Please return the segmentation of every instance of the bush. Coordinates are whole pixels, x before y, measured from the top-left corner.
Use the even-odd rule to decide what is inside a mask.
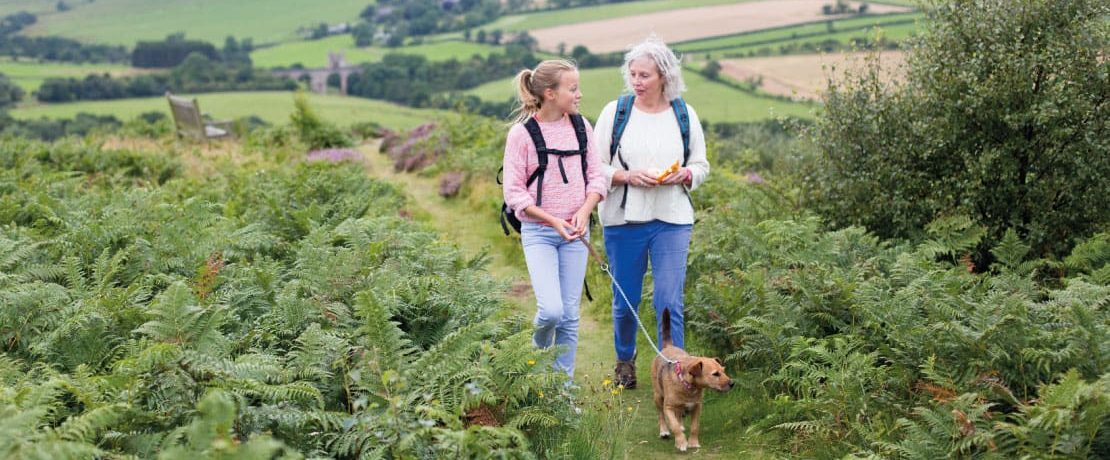
[[[24,97],[24,90],[15,84],[5,75],[0,72],[0,110],[3,110],[16,104]]]
[[[312,150],[336,147],[348,147],[354,144],[351,139],[336,126],[323,120],[311,109],[303,92],[299,92],[294,96],[295,110],[290,116],[292,125],[304,143]]]
[[[1031,244],[1035,256],[1062,256],[1079,240],[1110,223],[1110,208],[1103,203],[1110,179],[1110,64],[1103,52],[1110,44],[1110,5],[1092,0],[1023,0],[1010,2],[970,1],[938,2],[928,9],[933,21],[909,55],[907,80],[902,84],[885,83],[875,66],[847,84],[830,86],[825,102],[826,109],[812,135],[822,154],[811,176],[813,205],[835,226],[860,224],[884,237],[921,237],[924,225],[940,215],[966,214],[986,226],[989,233],[977,255],[982,263],[991,260],[985,248],[998,242],[1010,227]]]

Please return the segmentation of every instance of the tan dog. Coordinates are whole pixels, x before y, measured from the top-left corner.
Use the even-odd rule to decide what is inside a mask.
[[[652,384],[655,404],[659,413],[660,438],[666,439],[675,433],[675,445],[677,449],[684,452],[689,448],[700,449],[699,436],[699,421],[703,400],[703,389],[711,388],[723,393],[729,391],[734,384],[733,380],[727,375],[719,359],[689,356],[686,352],[672,345],[670,333],[670,317],[668,309],[664,309],[661,315],[663,354],[667,359],[678,362],[674,364],[667,362],[659,356],[654,357],[652,368]],[[689,442],[684,434],[682,418],[688,412],[691,418]]]

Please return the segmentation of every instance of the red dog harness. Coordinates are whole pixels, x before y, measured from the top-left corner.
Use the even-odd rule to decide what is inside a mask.
[[[692,384],[688,382],[685,378],[682,370],[682,366],[680,361],[674,361],[674,368],[677,379],[682,383],[687,391],[692,391],[694,388]]]

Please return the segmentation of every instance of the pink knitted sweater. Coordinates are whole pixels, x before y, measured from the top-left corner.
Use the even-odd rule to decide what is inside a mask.
[[[559,168],[559,157],[552,155],[548,157],[548,165],[544,176],[541,209],[558,218],[569,220],[584,203],[587,193],[596,191],[603,199],[610,187],[594,146],[592,126],[586,120],[588,188],[584,183],[580,157],[575,156],[563,158],[563,166],[569,183],[564,183]],[[526,183],[531,174],[537,169],[539,161],[535,146],[524,125],[518,123],[511,128],[508,134],[503,162],[504,169],[503,190],[505,202],[522,222],[540,222],[524,214],[523,210],[529,206],[535,205],[537,182],[526,188]],[[547,148],[561,150],[578,150],[578,141],[569,118],[565,117],[557,121],[539,123]]]

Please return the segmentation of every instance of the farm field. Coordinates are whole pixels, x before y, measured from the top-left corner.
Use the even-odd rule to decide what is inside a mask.
[[[871,53],[858,52],[854,53],[839,53],[751,58],[720,61],[722,74],[739,81],[749,81],[753,79],[761,79],[761,89],[771,94],[801,99],[817,99],[826,86],[829,77],[836,79],[842,78],[846,72],[855,72],[864,67],[866,57]],[[885,81],[899,79],[901,74],[899,67],[905,62],[905,53],[898,51],[886,51],[879,55]]]
[[[38,15],[50,14],[56,12],[56,8],[57,2],[49,0],[5,0],[0,2],[0,16],[5,16],[23,11]]]
[[[241,0],[232,2],[217,0],[99,0],[93,3],[73,2],[71,10],[41,17],[38,22],[24,31],[28,35],[65,37],[87,42],[132,46],[139,40],[158,40],[177,32],[184,32],[186,37],[221,44],[227,36],[232,35],[238,39],[251,38],[256,45],[299,39],[296,32],[299,27],[314,26],[322,22],[333,23],[355,20],[368,2],[364,0],[336,0],[324,2],[305,0]]]
[[[81,78],[87,75],[107,73],[114,77],[134,75],[147,71],[122,65],[104,64],[81,64],[57,62],[14,61],[6,58],[0,58],[0,72],[29,93],[37,89],[46,78],[61,77],[68,77]]]
[[[697,58],[717,58],[734,56],[767,47],[772,49],[792,43],[811,43],[832,40],[847,44],[854,38],[872,38],[877,28],[881,29],[884,37],[890,40],[902,40],[912,35],[917,28],[916,22],[924,17],[919,13],[904,14],[872,15],[832,21],[832,30],[830,31],[829,22],[814,23],[762,30],[733,35],[679,43],[674,45],[675,51],[690,54],[696,54]]]
[[[379,61],[385,55],[391,53],[412,54],[424,56],[433,62],[453,58],[464,59],[476,54],[485,56],[500,51],[500,47],[456,40],[452,40],[393,48],[369,47],[356,47],[354,41],[354,37],[350,35],[337,35],[318,40],[289,42],[274,46],[255,50],[250,54],[254,66],[263,68],[288,67],[298,62],[308,68],[323,67],[327,65],[328,52],[344,52],[347,63],[355,64]]]
[[[682,74],[689,88],[683,97],[693,105],[701,119],[713,122],[736,122],[760,120],[784,115],[811,118],[812,107],[805,104],[758,96],[710,81],[698,74],[688,71]],[[616,99],[623,90],[623,81],[617,67],[581,70],[581,85],[583,89],[582,113],[591,119],[595,118],[609,101]],[[487,101],[503,101],[513,97],[512,78],[486,84],[467,92]]]
[[[537,39],[540,49],[553,50],[562,42],[569,48],[578,45],[586,45],[592,52],[612,52],[619,51],[653,33],[668,42],[674,43],[693,40],[838,18],[843,16],[829,16],[821,13],[824,0],[780,0],[698,7],[644,14],[633,17],[586,22],[531,30],[530,34]],[[908,12],[910,8],[888,5],[872,4],[869,11],[878,14],[901,12]]]
[[[354,97],[343,97],[308,93],[307,97],[313,109],[324,119],[342,125],[366,121],[373,121],[394,129],[404,129],[411,128],[436,117],[440,112],[424,109],[415,109],[386,102]],[[199,94],[197,98],[202,111],[211,114],[214,119],[229,119],[254,115],[270,123],[287,123],[294,108],[293,93],[274,91],[270,92],[236,92]],[[100,115],[113,115],[122,120],[131,119],[144,112],[157,111],[169,114],[167,103],[164,97],[152,97],[104,101],[96,101],[29,106],[10,111],[13,117],[21,119],[33,119],[43,117],[57,119],[74,117],[77,113],[84,112]]]
[[[663,11],[703,6],[721,5],[739,3],[753,0],[657,0],[655,1],[642,1],[591,6],[549,11],[544,11],[512,15],[503,17],[489,24],[479,28],[480,30],[531,31],[535,29],[580,23],[585,19],[592,21],[619,18]]]

